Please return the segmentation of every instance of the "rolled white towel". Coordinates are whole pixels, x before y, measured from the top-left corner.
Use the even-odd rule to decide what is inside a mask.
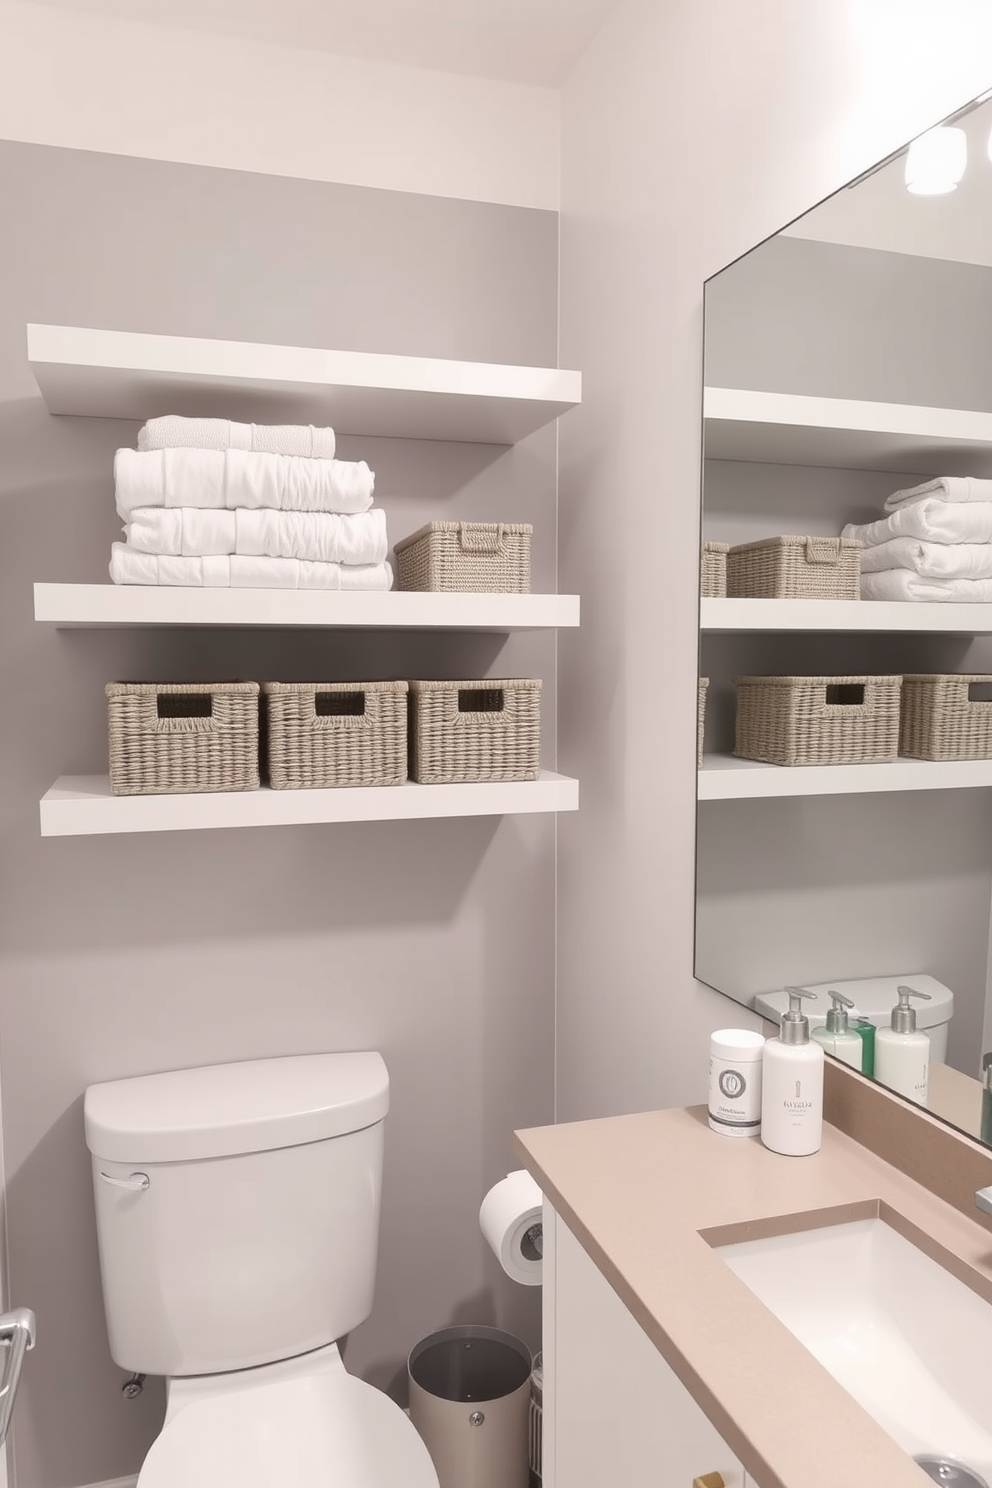
[[[909,538],[897,538],[879,545],[863,549],[861,556],[861,574],[903,569],[928,578],[992,579],[992,543],[978,544],[950,544],[932,543]]]
[[[380,507],[353,516],[318,512],[279,511],[268,508],[223,510],[187,507],[147,507],[133,510],[124,528],[127,543],[132,548],[152,554],[194,556],[234,554],[369,566],[384,562],[389,552],[385,513]]]
[[[118,449],[114,465],[117,510],[125,520],[139,507],[258,508],[355,514],[367,511],[372,503],[375,476],[366,464],[252,452],[172,448],[145,452]]]
[[[951,503],[985,502],[992,501],[992,480],[968,477],[938,477],[911,488],[902,489],[889,496],[884,503],[884,509],[890,512],[929,498]]]
[[[978,603],[992,603],[992,579],[931,579],[901,568],[875,573],[864,573],[861,577],[861,595],[863,601],[900,601]]]
[[[190,418],[177,415],[167,415],[147,421],[138,432],[137,449],[142,452],[168,448],[233,449],[326,459],[334,458],[336,443],[334,430],[326,427],[287,425],[260,425],[215,418]]]
[[[860,540],[866,549],[902,537],[943,544],[979,544],[992,541],[992,502],[950,503],[934,498],[926,498],[918,503],[897,509],[888,517],[865,525],[847,524],[842,535]]]
[[[353,566],[331,563],[309,562],[295,559],[225,555],[190,557],[146,554],[120,543],[114,543],[109,575],[115,584],[208,587],[386,591],[392,588],[392,570],[388,563],[366,566]]]

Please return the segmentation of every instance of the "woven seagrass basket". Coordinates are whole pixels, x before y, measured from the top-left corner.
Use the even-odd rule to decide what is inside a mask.
[[[737,698],[735,756],[778,765],[833,765],[891,761],[898,756],[901,676],[776,677],[753,676],[736,678]]]
[[[407,780],[407,682],[401,681],[362,683],[263,683],[269,782],[274,789],[282,790],[360,786],[400,785]]]
[[[540,770],[541,680],[503,678],[474,681],[410,681],[410,774],[419,783],[456,783],[537,779]]]
[[[701,768],[703,761],[706,701],[709,678],[698,678],[697,711],[697,763]]]
[[[845,538],[781,536],[731,547],[727,557],[727,595],[731,597],[758,598],[798,598],[840,600],[860,600],[860,542]]]
[[[727,555],[730,549],[730,544],[721,542],[707,541],[702,544],[701,555],[701,573],[700,594],[702,598],[721,598],[727,595]]]
[[[992,674],[911,674],[903,677],[899,747],[900,755],[933,761],[980,760],[992,758]]]
[[[256,790],[259,786],[259,686],[252,682],[208,684],[111,683],[107,685],[111,793],[117,795],[167,794]]]
[[[475,523],[434,521],[395,544],[398,589],[407,591],[529,593],[531,585],[531,524]]]

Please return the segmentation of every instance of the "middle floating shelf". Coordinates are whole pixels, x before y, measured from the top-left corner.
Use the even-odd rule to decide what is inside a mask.
[[[457,630],[496,633],[578,626],[580,604],[578,595],[332,591],[163,587],[38,583],[34,587],[35,621],[63,628],[231,626],[236,627]]]
[[[703,633],[761,632],[767,631],[867,633],[871,632],[938,633],[965,635],[992,633],[992,604],[922,603],[907,602],[725,598],[702,598],[700,602],[700,623]]]
[[[786,767],[721,755],[708,755],[698,773],[697,796],[699,801],[790,797],[958,789],[992,788],[992,760],[934,762],[903,758],[883,763]]]

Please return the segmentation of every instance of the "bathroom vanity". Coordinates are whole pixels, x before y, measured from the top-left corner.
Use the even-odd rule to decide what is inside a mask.
[[[607,1482],[689,1488],[698,1480],[707,1488],[802,1488],[836,1488],[839,1483],[877,1483],[889,1488],[921,1488],[926,1479],[911,1457],[733,1269],[720,1248],[782,1235],[796,1238],[796,1261],[781,1268],[789,1281],[817,1250],[804,1251],[806,1232],[831,1255],[831,1235],[877,1231],[918,1263],[912,1293],[894,1304],[914,1347],[930,1362],[927,1312],[940,1330],[944,1315],[963,1305],[969,1323],[948,1322],[983,1349],[992,1335],[992,1233],[967,1211],[971,1193],[956,1207],[829,1124],[820,1153],[801,1159],[780,1158],[752,1138],[729,1141],[708,1130],[705,1108],[653,1112],[520,1132],[517,1149],[546,1195],[544,1318],[544,1488],[599,1488]],[[809,1297],[836,1297],[859,1286],[847,1273],[813,1269],[800,1280]],[[986,1380],[957,1402],[976,1420],[988,1422],[992,1385]],[[907,1403],[911,1430],[924,1429],[921,1398]],[[933,1353],[935,1376],[946,1385],[946,1364]],[[888,1252],[877,1274],[890,1270]]]

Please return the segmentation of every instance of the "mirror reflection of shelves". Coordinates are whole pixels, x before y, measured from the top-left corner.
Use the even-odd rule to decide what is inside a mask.
[[[718,387],[707,387],[704,392],[705,460],[753,465],[802,467],[807,471],[875,472],[892,477],[892,489],[904,473],[918,478],[940,474],[992,475],[992,413]],[[908,635],[969,638],[992,635],[992,604],[904,603],[869,601],[703,598],[700,603],[701,637],[762,635]],[[698,777],[698,800],[708,801],[985,788],[992,786],[992,761],[958,761],[941,764],[905,758],[882,764],[785,768],[717,753],[706,755]],[[802,517],[795,517],[789,530],[804,530]]]

